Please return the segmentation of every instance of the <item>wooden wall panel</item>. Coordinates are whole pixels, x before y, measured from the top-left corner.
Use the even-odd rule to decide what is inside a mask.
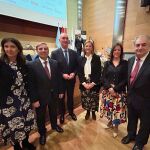
[[[87,38],[91,36],[95,43],[95,46],[96,50],[104,52],[104,51],[107,47],[111,47],[112,43],[113,28],[114,14],[114,9],[115,3],[114,5],[115,0],[83,0],[83,30],[86,30],[87,32]]]
[[[150,12],[147,13],[143,7],[140,7],[140,1],[134,0],[128,0],[127,11],[126,22],[125,26],[124,43],[124,47],[125,51],[133,51],[133,41],[136,36],[145,34],[150,35]]]
[[[114,18],[114,12],[115,0],[83,0],[83,29],[87,31],[87,37],[91,36],[92,38],[95,42],[95,46],[98,51],[102,51],[105,55],[105,48],[113,46],[112,45],[113,28]],[[141,7],[140,6],[140,1],[136,0],[128,0],[127,9],[127,14],[125,24],[124,40],[123,44],[125,51],[133,51],[133,43],[132,43],[135,36],[143,34],[147,34],[150,35],[150,11],[148,14],[145,10],[145,8]]]
[[[0,15],[0,31],[14,33],[25,34],[37,36],[50,37],[54,37],[52,38],[56,37],[56,35],[57,27],[42,24],[33,22],[20,19],[6,16],[2,15]]]

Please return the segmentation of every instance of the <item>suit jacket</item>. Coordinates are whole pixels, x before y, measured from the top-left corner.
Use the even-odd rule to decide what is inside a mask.
[[[142,109],[140,108],[148,107],[150,110],[150,89],[149,91],[150,85],[150,53],[149,53],[144,62],[142,66],[139,71],[135,81],[132,86],[131,84],[130,86],[130,79],[132,68],[134,63],[135,57],[130,58],[128,64],[128,100],[127,98],[128,104],[132,103],[137,109]]]
[[[63,92],[62,91],[61,84],[62,86],[60,75],[60,71],[59,73],[57,61],[50,59],[49,60],[51,72],[51,79],[49,79],[43,66],[42,65],[42,64],[38,57],[36,60],[30,63],[29,64],[30,72],[30,76],[32,76],[32,88],[31,86],[32,99],[33,101],[37,101],[39,100],[41,105],[45,105],[49,103],[50,100],[54,100],[54,101],[58,98],[58,94]]]
[[[67,64],[67,63],[62,50],[61,48],[60,48],[56,50],[51,53],[51,58],[57,60],[59,66],[59,70],[60,70],[63,83],[63,85],[65,84],[65,80],[64,80],[62,75],[65,74],[75,73],[75,74],[77,73],[78,63],[78,57],[76,52],[70,49],[68,49],[69,57],[69,64]],[[74,82],[75,82],[75,78],[71,80],[73,81]]]
[[[98,55],[94,54],[93,54],[91,62],[91,69],[90,82],[94,82],[96,85],[91,89],[94,90],[99,90],[100,88],[101,71],[101,64],[100,57]],[[82,57],[80,63],[79,62],[80,66],[79,64],[78,74],[80,82],[80,88],[81,90],[85,90],[84,86],[81,84],[84,82],[86,82],[86,80],[84,72],[84,68],[86,61],[86,57]]]
[[[15,82],[17,76],[15,71],[6,63],[2,61],[0,61],[0,105],[4,104],[4,106],[8,95],[11,93],[11,87]],[[25,84],[25,87],[27,91],[28,96],[31,98],[30,87],[30,82],[29,82],[31,79],[29,75],[29,69],[27,65],[18,65],[18,70],[22,73],[23,77],[23,80]]]
[[[76,49],[81,51],[82,50],[82,46],[84,43],[82,37],[80,41],[77,37],[75,40],[75,45]]]

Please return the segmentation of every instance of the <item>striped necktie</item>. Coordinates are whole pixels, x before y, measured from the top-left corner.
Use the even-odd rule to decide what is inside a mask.
[[[136,78],[139,71],[140,65],[140,59],[138,58],[137,57],[135,66],[132,72],[131,71],[130,81],[131,86],[134,82]]]
[[[44,62],[45,67],[44,68],[47,75],[50,80],[51,76],[47,65],[47,61]]]

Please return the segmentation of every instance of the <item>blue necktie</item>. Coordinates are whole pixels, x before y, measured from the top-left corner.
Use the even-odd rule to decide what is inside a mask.
[[[65,58],[68,65],[69,64],[68,53],[67,55],[67,50],[64,50],[65,54]]]

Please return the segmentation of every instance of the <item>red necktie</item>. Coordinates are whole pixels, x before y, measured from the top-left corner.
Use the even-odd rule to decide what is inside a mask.
[[[44,68],[46,73],[50,80],[51,76],[47,65],[47,61],[44,62],[45,66]]]
[[[140,59],[138,58],[137,57],[135,66],[132,72],[131,73],[130,80],[130,84],[133,84],[137,76],[139,70],[140,64]]]

